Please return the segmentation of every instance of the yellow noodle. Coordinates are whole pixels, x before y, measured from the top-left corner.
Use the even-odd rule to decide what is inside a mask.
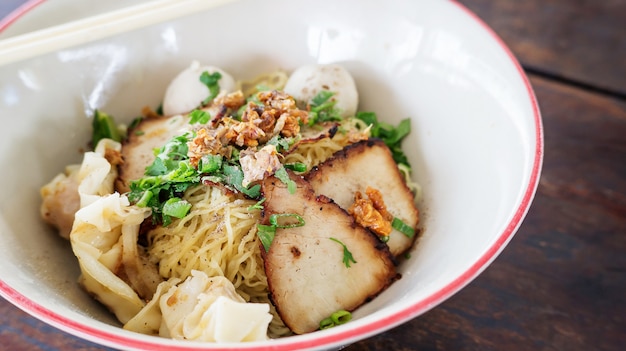
[[[259,87],[263,87],[267,88],[271,90],[282,90],[284,87],[288,79],[287,73],[283,71],[278,70],[276,71],[262,74],[258,76],[251,80],[243,80],[238,82],[238,87],[246,98],[257,92]]]
[[[300,145],[291,153],[285,156],[283,163],[302,163],[306,165],[306,169],[308,170],[326,160],[336,152],[342,149],[346,146],[354,142],[353,137],[369,137],[369,131],[368,126],[362,121],[355,118],[343,120],[340,129],[332,139],[327,138],[311,143],[304,143]]]
[[[227,194],[219,188],[201,185],[187,191],[184,198],[192,204],[192,209],[186,217],[174,221],[168,227],[157,227],[148,233],[148,248],[150,257],[157,263],[160,275],[167,279],[173,277],[183,279],[189,276],[192,270],[201,270],[209,276],[224,276],[232,282],[240,295],[248,301],[269,303],[267,280],[264,269],[256,229],[260,211],[249,211],[248,208],[256,202]],[[271,337],[287,336],[290,332],[284,325],[273,308],[274,318],[268,330]]]

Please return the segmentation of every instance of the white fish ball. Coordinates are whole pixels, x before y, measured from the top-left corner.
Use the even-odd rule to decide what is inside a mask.
[[[336,102],[335,107],[341,110],[342,117],[348,117],[356,115],[358,104],[358,92],[354,81],[350,73],[342,66],[335,64],[314,64],[300,67],[291,74],[284,89],[286,93],[294,97],[298,102],[307,103],[322,90],[328,90],[336,94],[332,97]]]
[[[220,88],[220,92],[233,92],[236,86],[236,82],[232,76],[221,69],[213,66],[202,66],[195,60],[191,65],[179,73],[170,83],[166,90],[163,102],[163,113],[167,116],[187,113],[198,107],[210,94],[208,87],[200,81],[200,77],[205,70],[210,74],[218,72],[222,75],[218,83]]]

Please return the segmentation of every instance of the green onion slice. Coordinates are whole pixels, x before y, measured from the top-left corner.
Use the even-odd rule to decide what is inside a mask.
[[[192,206],[188,201],[175,197],[167,200],[163,205],[163,214],[166,215],[177,218],[182,218],[186,216]]]
[[[322,330],[326,329],[349,322],[352,318],[351,312],[344,310],[340,310],[335,312],[331,316],[324,319],[319,323],[319,329]]]
[[[306,164],[298,162],[294,163],[283,164],[286,169],[294,170],[292,171],[299,172],[304,172],[308,169],[307,168]]]
[[[302,216],[294,213],[282,213],[280,214],[274,214],[270,215],[269,219],[270,225],[271,225],[277,228],[289,228],[300,227],[305,225],[305,221]],[[288,219],[295,218],[295,223]],[[280,220],[279,224],[279,218],[284,220]]]
[[[395,216],[392,222],[392,227],[397,230],[399,231],[408,237],[411,238],[415,235],[415,230],[400,219],[396,217]]]

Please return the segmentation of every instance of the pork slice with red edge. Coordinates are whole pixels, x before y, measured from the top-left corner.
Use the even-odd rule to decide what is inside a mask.
[[[417,233],[417,227],[419,220],[419,214],[414,199],[414,195],[407,186],[404,179],[397,166],[388,147],[380,139],[370,139],[357,142],[337,152],[329,159],[312,169],[306,176],[316,193],[327,196],[344,209],[348,209],[355,202],[355,192],[365,193],[368,186],[377,190],[381,193],[388,212],[395,217],[401,220]],[[405,252],[412,246],[417,235],[408,236],[394,228],[389,235],[388,245],[392,253],[396,257]]]
[[[300,334],[318,330],[321,321],[340,310],[352,311],[377,295],[399,277],[392,256],[387,247],[373,233],[357,224],[349,214],[325,196],[316,196],[312,188],[304,179],[289,171],[290,179],[296,183],[296,193],[291,194],[286,184],[274,176],[266,178],[262,183],[262,192],[265,199],[262,221],[266,225],[270,225],[270,217],[275,214],[298,214],[304,221],[304,225],[290,228],[278,228],[267,252],[262,247],[265,268],[271,298],[284,323],[295,333]],[[279,217],[279,226],[293,222],[294,216]],[[352,255],[354,261],[347,261],[343,245]]]

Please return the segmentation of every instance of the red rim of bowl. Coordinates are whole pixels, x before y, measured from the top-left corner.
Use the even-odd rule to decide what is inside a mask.
[[[273,350],[289,350],[336,345],[360,339],[390,329],[422,314],[449,298],[478,276],[499,254],[518,229],[527,213],[535,195],[542,167],[544,147],[542,118],[533,89],[520,63],[500,37],[478,16],[463,5],[454,0],[450,1],[481,26],[499,45],[509,58],[516,68],[524,84],[533,107],[533,116],[535,124],[535,152],[531,175],[522,199],[513,217],[493,245],[470,267],[464,273],[435,293],[395,314],[387,316],[370,324],[361,326],[335,334],[322,335],[314,340],[304,340],[277,344],[269,347]],[[131,347],[141,349],[165,350],[169,351],[182,350],[199,350],[203,347],[165,345],[131,338],[127,338],[84,325],[51,311],[31,300],[9,286],[0,280],[0,294],[16,306],[35,317],[69,333],[95,342],[99,341],[114,347]],[[0,33],[31,10],[47,0],[29,0],[0,21]],[[230,347],[221,348],[217,343],[215,350],[234,350]],[[251,345],[251,349],[258,349]]]

